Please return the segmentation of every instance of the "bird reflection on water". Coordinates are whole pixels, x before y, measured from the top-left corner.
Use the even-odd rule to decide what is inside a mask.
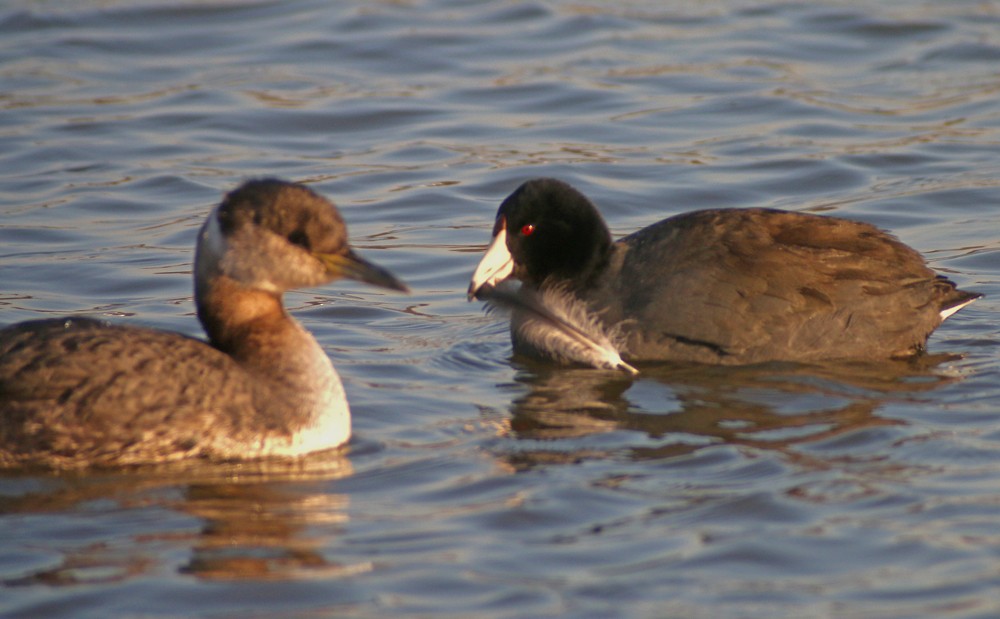
[[[46,564],[21,576],[0,582],[0,586],[71,586],[103,584],[140,578],[159,567],[146,558],[164,547],[184,548],[190,555],[177,571],[202,580],[222,581],[243,580],[271,581],[338,576],[369,570],[368,564],[343,564],[330,560],[322,553],[330,535],[335,535],[348,522],[348,497],[329,491],[330,482],[353,475],[350,460],[341,454],[326,453],[296,461],[262,461],[236,464],[178,463],[117,470],[107,475],[91,474],[45,480],[58,487],[4,497],[0,514],[69,514],[92,501],[122,500],[124,508],[158,505],[198,519],[200,524],[193,530],[185,519],[176,520],[176,532],[163,525],[156,536],[123,536],[117,544],[82,544],[76,539],[50,545],[50,550],[62,556],[56,565]]]
[[[531,445],[519,445],[507,458],[518,469],[542,464],[567,463],[596,458],[663,459],[688,455],[709,446],[728,445],[785,452],[802,459],[793,447],[839,437],[873,427],[905,424],[902,420],[880,416],[877,411],[890,402],[906,400],[958,380],[940,368],[955,356],[931,355],[904,361],[878,362],[841,362],[821,364],[773,363],[732,368],[694,365],[643,365],[643,383],[637,383],[619,371],[582,368],[560,368],[523,359],[515,381],[528,391],[511,403],[510,435]],[[649,441],[626,440],[616,448],[586,440],[594,435],[627,431],[643,433]],[[663,400],[651,411],[653,397],[641,395],[651,388],[663,390]]]

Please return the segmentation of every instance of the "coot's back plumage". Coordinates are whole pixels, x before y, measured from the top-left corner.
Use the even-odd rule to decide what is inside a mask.
[[[343,444],[350,435],[349,410],[338,375],[315,339],[283,310],[282,295],[288,289],[318,285],[343,276],[403,291],[406,287],[387,272],[356,256],[347,243],[346,228],[335,206],[302,185],[267,179],[248,182],[233,192],[209,216],[199,235],[195,264],[195,295],[198,315],[209,337],[209,343],[177,333],[111,324],[83,317],[25,322],[0,330],[0,467],[34,465],[59,468],[165,462],[183,458],[242,459],[276,456],[298,456]]]
[[[811,361],[827,359],[903,357],[921,352],[930,333],[950,314],[981,295],[956,289],[955,284],[930,270],[919,253],[870,224],[830,217],[768,209],[726,209],[691,212],[666,219],[613,242],[597,209],[574,188],[552,178],[527,181],[503,202],[498,213],[493,244],[473,278],[469,293],[489,298],[492,288],[509,276],[522,280],[525,291],[563,290],[623,339],[623,358],[639,361],[664,360],[736,365],[776,360]],[[516,349],[559,359],[560,351],[538,345],[537,337],[525,336],[524,324],[533,320],[531,313],[515,309],[511,331]]]

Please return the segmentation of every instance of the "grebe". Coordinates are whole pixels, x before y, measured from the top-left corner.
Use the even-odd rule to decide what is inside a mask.
[[[344,221],[334,205],[304,186],[273,179],[252,180],[228,194],[203,225],[198,236],[194,269],[196,313],[208,336],[208,342],[167,331],[115,325],[88,318],[64,318],[24,322],[0,330],[0,467],[32,466],[71,468],[169,462],[185,458],[232,460],[298,456],[339,446],[350,437],[350,412],[339,376],[318,342],[286,312],[281,297],[286,290],[319,285],[343,277],[405,292],[407,287],[388,272],[358,257],[349,246]]]
[[[910,357],[923,351],[929,335],[943,320],[982,295],[957,289],[954,283],[930,270],[919,253],[872,225],[831,217],[761,208],[703,210],[670,217],[614,242],[596,206],[570,185],[554,179],[534,179],[523,184],[500,204],[491,244],[472,277],[469,294],[512,309],[511,330],[515,351],[559,361],[630,369],[625,360],[747,364],[777,360],[800,361]],[[509,277],[523,282],[518,290],[501,283]]]

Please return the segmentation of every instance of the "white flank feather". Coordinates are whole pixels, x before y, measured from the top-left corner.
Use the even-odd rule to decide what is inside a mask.
[[[584,303],[566,291],[559,289],[536,291],[522,287],[519,289],[510,284],[502,284],[478,295],[489,303],[488,309],[502,308],[512,312],[512,328],[524,343],[560,362],[580,363],[599,368],[621,369],[633,374],[638,374],[638,370],[623,360],[619,351],[623,346],[622,337],[617,328],[606,329],[596,315],[590,312]]]

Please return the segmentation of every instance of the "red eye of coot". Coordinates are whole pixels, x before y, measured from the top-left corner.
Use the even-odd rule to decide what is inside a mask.
[[[521,236],[530,236],[535,230],[535,226],[532,224],[525,224],[521,229]]]

